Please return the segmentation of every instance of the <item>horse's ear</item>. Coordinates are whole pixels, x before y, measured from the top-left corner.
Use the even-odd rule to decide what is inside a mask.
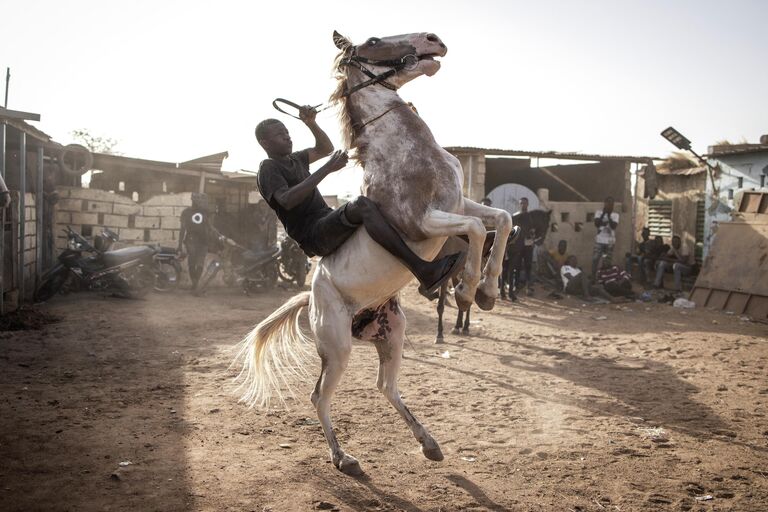
[[[336,31],[334,29],[333,36],[333,41],[335,45],[338,49],[343,51],[352,46],[353,46],[351,42],[345,37]]]

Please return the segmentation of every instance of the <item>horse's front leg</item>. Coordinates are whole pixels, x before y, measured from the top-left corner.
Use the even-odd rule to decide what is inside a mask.
[[[455,288],[455,297],[458,308],[466,308],[474,299],[481,276],[482,250],[486,235],[486,230],[482,222],[479,218],[436,210],[432,210],[423,218],[422,229],[428,238],[433,238],[462,235],[466,235],[469,242],[467,258],[461,281]],[[493,307],[492,302],[489,309]]]
[[[504,210],[483,205],[468,199],[464,197],[464,210],[466,215],[479,218],[486,225],[493,225],[496,230],[496,234],[489,257],[483,270],[483,276],[478,288],[478,292],[475,298],[479,307],[484,310],[491,309],[499,291],[498,279],[502,272],[503,258],[509,235],[513,227],[511,216]]]

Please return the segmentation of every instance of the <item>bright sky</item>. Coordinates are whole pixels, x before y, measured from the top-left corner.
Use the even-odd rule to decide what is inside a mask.
[[[456,0],[306,1],[147,1],[27,0],[3,3],[0,13],[0,73],[11,67],[9,108],[42,114],[38,127],[62,143],[72,142],[70,132],[78,128],[118,140],[117,150],[128,156],[177,162],[226,150],[231,152],[224,169],[256,169],[264,155],[252,136],[255,123],[268,116],[284,119],[298,149],[314,143],[304,125],[273,110],[270,103],[276,96],[314,105],[325,101],[334,86],[330,70],[336,50],[330,37],[334,28],[358,44],[370,37],[416,32],[435,32],[450,49],[438,74],[413,81],[400,91],[405,100],[414,102],[442,145],[662,156],[675,149],[658,134],[670,124],[678,128],[700,152],[719,139],[755,141],[768,131],[768,29],[768,1],[568,1]],[[360,170],[342,170],[320,188],[327,194],[357,189]],[[339,141],[336,117],[329,109],[317,118],[334,141]]]

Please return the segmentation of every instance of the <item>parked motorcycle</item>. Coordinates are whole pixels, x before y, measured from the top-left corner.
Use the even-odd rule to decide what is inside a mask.
[[[177,287],[181,277],[182,269],[178,252],[175,248],[156,244],[150,246],[155,252],[153,258],[155,275],[154,291],[163,292],[169,291]],[[119,240],[118,235],[108,228],[103,228],[102,232],[98,235],[94,237],[94,246],[99,253],[103,253],[111,250],[112,245]]]
[[[117,235],[105,229],[100,236],[94,237],[94,245],[90,244],[85,238],[68,227],[64,230],[67,235],[67,248],[59,255],[57,264],[42,276],[40,285],[34,295],[34,301],[41,302],[48,300],[61,290],[69,279],[74,280],[75,287],[88,290],[108,291],[130,298],[138,298],[143,296],[155,285],[156,277],[154,258],[157,250],[148,246],[129,247],[116,250],[108,250],[117,239]]]
[[[294,240],[285,234],[280,241],[281,252],[278,269],[278,274],[281,279],[287,283],[291,283],[301,289],[305,284],[307,276],[311,267],[311,263],[304,252]]]
[[[303,286],[310,267],[309,262],[303,252],[293,240],[287,237],[281,240],[279,244],[264,250],[255,251],[247,249],[236,242],[226,237],[221,237],[223,247],[220,260],[210,263],[216,268],[207,270],[207,275],[203,281],[203,290],[221,268],[224,282],[230,285],[240,284],[247,295],[272,289],[276,285],[279,278],[288,283],[294,283],[298,286]]]

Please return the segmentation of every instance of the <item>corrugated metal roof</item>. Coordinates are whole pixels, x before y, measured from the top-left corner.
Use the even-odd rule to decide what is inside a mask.
[[[612,160],[628,161],[642,163],[646,163],[650,160],[662,160],[661,158],[650,156],[608,155],[579,153],[573,152],[541,151],[533,151],[502,149],[456,146],[448,146],[443,148],[452,153],[482,153],[488,156],[514,156],[546,158],[570,160],[587,160],[591,161]]]
[[[657,167],[657,173],[661,175],[672,175],[683,176],[696,175],[701,173],[706,172],[707,168],[703,166],[699,167],[695,167],[682,169],[668,169],[661,167]]]
[[[730,144],[728,145],[722,145],[710,146],[708,149],[709,153],[706,156],[714,157],[732,155],[755,153],[764,152],[768,152],[768,145],[762,144]]]

